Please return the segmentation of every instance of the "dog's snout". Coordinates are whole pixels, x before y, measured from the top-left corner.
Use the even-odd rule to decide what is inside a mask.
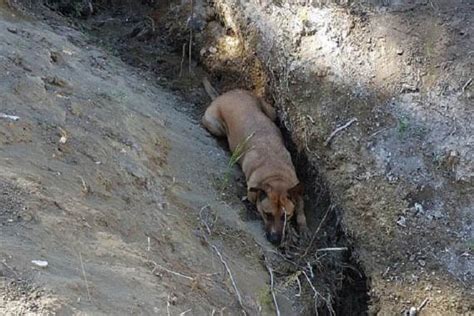
[[[279,245],[281,242],[281,234],[274,232],[269,232],[271,233],[267,233],[267,238],[271,243],[275,245]]]

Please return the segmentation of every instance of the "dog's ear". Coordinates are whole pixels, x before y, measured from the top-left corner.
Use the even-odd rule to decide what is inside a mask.
[[[288,194],[290,198],[294,200],[295,199],[298,197],[300,197],[303,195],[304,189],[303,185],[300,181],[299,183],[288,191]]]
[[[266,193],[263,189],[254,187],[249,187],[248,190],[247,197],[250,202],[254,204],[258,201],[256,200],[261,200],[265,195],[266,197]]]

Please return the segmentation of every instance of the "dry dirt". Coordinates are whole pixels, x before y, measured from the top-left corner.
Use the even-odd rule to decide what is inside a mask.
[[[400,313],[428,298],[430,302],[423,312],[429,314],[473,314],[474,283],[472,254],[474,201],[474,162],[473,85],[473,1],[408,1],[314,2],[310,5],[285,2],[245,2],[220,0],[213,3],[221,28],[202,10],[202,19],[209,21],[203,34],[221,34],[217,39],[203,44],[203,60],[221,79],[230,69],[247,71],[246,65],[262,67],[267,77],[247,83],[247,87],[259,90],[274,98],[283,125],[289,130],[300,154],[307,157],[310,165],[317,167],[335,202],[343,208],[343,226],[355,245],[355,252],[370,281],[371,297],[370,312],[384,315]],[[327,145],[328,136],[335,130],[354,119],[358,121],[346,128]],[[234,86],[234,82],[228,81],[226,86]]]
[[[421,315],[473,314],[473,194],[472,55],[473,7],[469,1],[378,1],[339,5],[314,5],[220,0],[209,3],[193,1],[194,18],[190,19],[190,2],[120,1],[114,4],[94,0],[94,14],[89,14],[86,0],[73,10],[58,9],[72,16],[62,17],[42,5],[29,2],[12,11],[12,1],[0,5],[0,112],[21,117],[18,121],[0,117],[0,261],[0,314],[168,314],[210,315],[214,313],[241,314],[236,293],[215,249],[221,253],[233,274],[248,314],[275,314],[264,256],[275,272],[275,290],[282,315],[326,315],[400,314],[428,299]],[[277,251],[267,243],[253,209],[239,200],[245,194],[240,171],[229,167],[227,150],[199,127],[199,117],[209,101],[199,83],[207,71],[221,92],[234,87],[247,87],[275,102],[299,175],[306,185],[306,211],[316,239],[303,257],[309,242],[293,240]],[[358,120],[325,145],[328,134],[354,117]],[[193,31],[191,74],[188,69],[189,24]],[[48,260],[48,268],[36,267],[30,260]],[[348,251],[319,251],[337,246]],[[200,218],[209,224],[210,237]]]
[[[227,154],[193,119],[175,109],[194,106],[156,85],[153,78],[140,73],[106,51],[91,44],[83,33],[56,20],[54,28],[32,16],[26,16],[2,3],[0,10],[0,81],[1,99],[0,112],[18,116],[20,120],[0,119],[0,218],[1,222],[0,273],[0,315],[67,315],[74,314],[91,315],[166,314],[168,309],[173,316],[188,310],[191,315],[209,315],[213,312],[228,314],[240,314],[234,291],[215,251],[202,241],[198,213],[206,204],[217,217],[215,238],[207,237],[230,266],[248,312],[269,308],[257,298],[268,290],[268,276],[253,238],[233,207],[223,202],[211,179],[222,176],[227,169]],[[31,260],[46,260],[47,268],[35,266]],[[256,239],[261,235],[259,221],[254,221]]]

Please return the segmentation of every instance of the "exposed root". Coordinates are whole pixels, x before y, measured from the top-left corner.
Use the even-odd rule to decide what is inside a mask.
[[[274,289],[274,279],[273,270],[268,262],[266,257],[264,255],[264,258],[267,270],[269,271],[270,277],[270,288],[276,313],[277,316],[280,316],[280,312]]]
[[[167,314],[168,316],[172,315],[170,313],[170,296],[168,293],[167,300]]]
[[[234,277],[230,267],[227,262],[224,258],[222,254],[216,246],[210,242],[205,234],[202,234],[202,236],[211,249],[216,253],[223,265],[231,281],[232,286],[234,290],[239,304],[243,311],[244,315],[247,315],[246,309],[243,303],[242,297],[238,288]],[[200,221],[202,226],[204,226],[210,237],[212,231],[207,220],[203,218],[203,210],[209,207],[207,204],[206,206],[202,207],[199,213]],[[214,223],[217,219],[216,217]]]
[[[185,59],[186,49],[186,43],[184,43],[182,49],[182,56],[180,64],[179,78],[181,78],[182,77],[183,65]]]
[[[350,121],[343,125],[335,129],[326,140],[324,143],[324,146],[328,146],[334,137],[340,132],[347,128],[355,122],[359,121],[356,119],[358,118],[354,118],[350,120]]]
[[[327,217],[329,213],[334,207],[334,206],[332,203],[328,208],[326,212],[314,233],[305,251],[301,257],[302,258],[306,256],[309,252],[315,239]]]
[[[215,245],[210,244],[211,247],[216,253],[223,264],[228,274],[235,292],[239,303],[245,314],[245,306],[244,306],[240,292],[237,286],[231,270],[228,264],[224,259],[221,253]]]

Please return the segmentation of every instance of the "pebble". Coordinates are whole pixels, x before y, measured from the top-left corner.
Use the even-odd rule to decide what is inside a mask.
[[[406,218],[404,216],[400,216],[397,222],[396,222],[399,226],[404,227],[406,227]]]
[[[42,268],[46,268],[48,266],[48,262],[44,260],[32,260],[31,262],[35,265]]]
[[[208,51],[212,54],[218,53],[217,52],[217,48],[216,48],[212,46],[208,48]]]

